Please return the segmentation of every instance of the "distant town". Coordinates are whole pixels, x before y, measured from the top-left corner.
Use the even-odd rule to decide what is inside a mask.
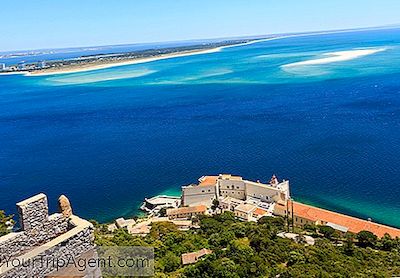
[[[0,63],[0,73],[29,73],[34,74],[60,72],[78,71],[84,69],[88,69],[106,65],[118,64],[137,61],[143,59],[164,57],[169,55],[184,54],[190,54],[199,51],[204,51],[232,45],[247,43],[255,40],[253,39],[238,39],[234,40],[226,40],[218,42],[214,42],[198,44],[186,46],[159,48],[155,48],[130,52],[90,55],[86,56],[84,55],[76,58],[60,60],[39,61],[32,63],[21,62],[17,64],[10,64]]]

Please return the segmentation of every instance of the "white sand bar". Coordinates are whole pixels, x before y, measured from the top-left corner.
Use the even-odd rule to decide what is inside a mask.
[[[380,52],[387,50],[384,48],[376,48],[374,49],[360,49],[344,51],[333,52],[324,54],[322,55],[330,57],[327,57],[321,58],[292,63],[284,65],[283,67],[308,66],[309,65],[318,65],[331,63],[344,61],[351,60],[374,54]]]

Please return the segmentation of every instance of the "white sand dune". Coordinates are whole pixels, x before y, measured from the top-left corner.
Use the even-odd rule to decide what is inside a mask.
[[[344,51],[333,52],[324,54],[323,55],[328,57],[321,58],[292,63],[281,66],[285,68],[291,67],[304,66],[315,65],[319,65],[332,63],[346,61],[355,59],[381,52],[386,50],[386,48],[377,48],[373,49],[359,49]]]

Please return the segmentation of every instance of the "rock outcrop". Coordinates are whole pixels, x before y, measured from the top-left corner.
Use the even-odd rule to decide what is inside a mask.
[[[65,195],[61,195],[58,200],[59,206],[59,212],[62,213],[63,216],[67,218],[72,216],[72,208],[69,200]]]

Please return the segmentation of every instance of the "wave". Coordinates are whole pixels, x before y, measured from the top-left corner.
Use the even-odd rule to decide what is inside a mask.
[[[325,58],[314,59],[292,63],[281,66],[282,68],[286,68],[302,66],[319,65],[327,64],[332,63],[346,61],[355,59],[370,55],[387,50],[387,48],[376,48],[372,49],[357,49],[344,51],[340,51],[322,54],[329,57],[323,57]]]

